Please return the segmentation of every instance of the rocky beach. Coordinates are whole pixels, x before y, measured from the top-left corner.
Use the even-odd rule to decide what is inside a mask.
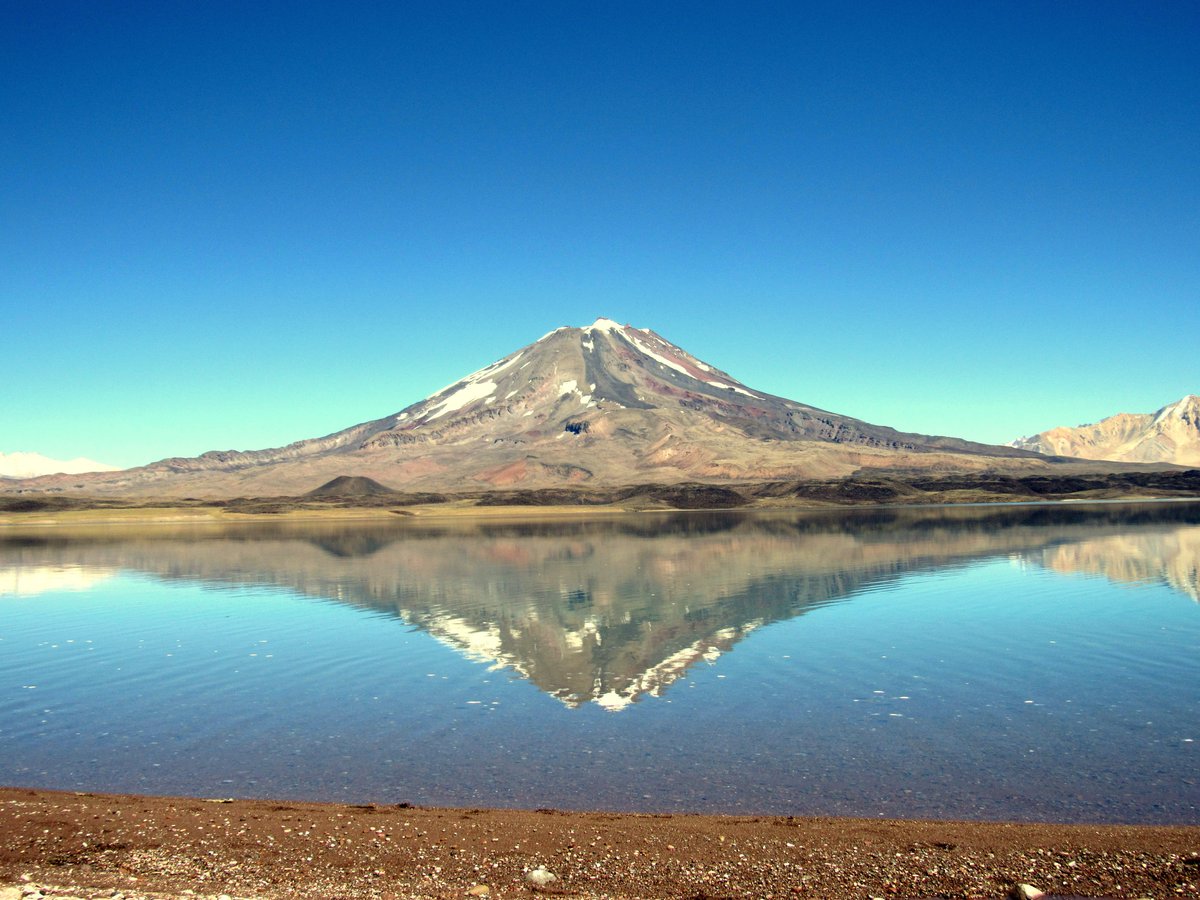
[[[326,804],[265,800],[142,797],[0,788],[0,896],[5,900],[45,897],[115,898],[215,897],[436,898],[546,894],[568,897],[652,898],[746,897],[897,898],[1034,896],[1031,887],[1054,897],[1183,897],[1200,895],[1200,827],[1105,826],[738,816],[657,815]]]

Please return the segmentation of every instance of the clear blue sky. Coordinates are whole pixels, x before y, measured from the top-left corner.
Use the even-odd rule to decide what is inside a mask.
[[[795,3],[513,2],[347,3],[0,0],[0,448],[128,465],[213,449],[256,449],[322,434],[395,411],[561,325],[583,325],[602,315],[652,329],[757,388],[896,428],[996,442],[1121,411],[1148,411],[1200,388],[1200,10],[1198,2]]]

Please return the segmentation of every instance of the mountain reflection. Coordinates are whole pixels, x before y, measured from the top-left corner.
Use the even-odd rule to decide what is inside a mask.
[[[713,660],[756,628],[844,599],[908,575],[992,557],[1016,558],[1057,572],[1095,574],[1120,583],[1160,582],[1200,600],[1200,504],[1159,504],[1142,506],[965,508],[767,515],[711,514],[619,516],[588,521],[397,523],[306,526],[283,524],[6,534],[0,537],[0,595],[56,589],[67,573],[77,586],[121,570],[218,586],[256,585],[283,588],[400,618],[472,659],[514,671],[572,707],[592,701],[615,711],[646,695],[658,695],[700,660]]]
[[[1048,568],[1063,573],[1083,573],[1101,575],[1116,583],[1134,584],[1163,583],[1200,603],[1200,527],[1180,527],[1164,533],[1132,533],[1115,535],[1049,548],[1042,553],[1039,562]]]

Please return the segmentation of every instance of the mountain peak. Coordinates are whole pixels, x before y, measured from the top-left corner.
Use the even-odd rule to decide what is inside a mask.
[[[1173,417],[1177,418],[1200,411],[1200,396],[1189,394],[1179,400],[1162,408],[1155,414],[1155,418]]]
[[[598,331],[605,332],[620,331],[632,327],[627,324],[623,325],[611,319],[600,317],[595,320],[591,325],[583,327],[582,330],[586,332]]]
[[[1118,413],[1093,424],[1055,428],[1013,442],[1012,446],[1053,455],[1091,459],[1147,463],[1168,463],[1190,466],[1200,465],[1200,396],[1189,394],[1179,400],[1164,406],[1152,413]]]

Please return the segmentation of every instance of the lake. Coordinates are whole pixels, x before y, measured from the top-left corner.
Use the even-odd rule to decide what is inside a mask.
[[[442,521],[398,517],[395,522],[11,529],[0,533],[0,783],[57,789],[432,805],[1200,824],[1200,503],[1156,503],[773,513],[636,514],[553,521]]]

